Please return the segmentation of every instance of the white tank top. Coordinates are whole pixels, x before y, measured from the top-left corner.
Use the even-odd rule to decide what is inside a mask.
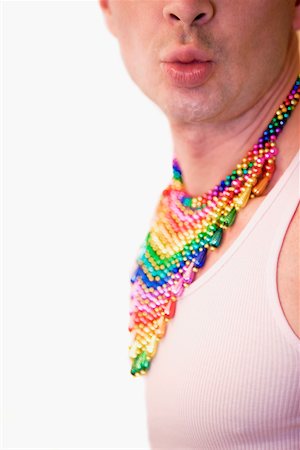
[[[237,239],[212,267],[186,289],[182,299],[178,301],[175,318],[169,322],[166,336],[160,341],[157,353],[152,361],[150,370],[144,377],[149,441],[152,449],[174,449],[229,450],[235,449],[260,450],[300,450],[300,341],[288,323],[281,308],[277,288],[277,261],[286,231],[299,202],[299,150],[284,173],[262,202]]]

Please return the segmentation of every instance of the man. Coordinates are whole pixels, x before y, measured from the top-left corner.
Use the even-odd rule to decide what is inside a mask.
[[[272,176],[261,195],[254,196],[239,210],[236,222],[222,237],[222,245],[208,257],[204,267],[198,270],[189,290],[188,298],[177,306],[176,318],[169,323],[167,336],[161,341],[151,368],[145,378],[147,389],[149,433],[152,448],[247,449],[299,449],[299,392],[295,385],[299,370],[299,345],[300,332],[299,309],[299,210],[296,192],[292,200],[288,190],[297,191],[294,169],[298,167],[300,107],[296,107],[275,142],[279,150],[275,170],[269,167]],[[169,121],[174,144],[174,153],[184,179],[185,192],[195,199],[213,188],[218,180],[225,180],[226,176],[257,142],[294,84],[300,71],[298,32],[300,28],[300,0],[103,0],[99,0],[109,28],[118,39],[123,59],[131,77],[141,90],[165,112]],[[278,256],[277,278],[278,290],[269,270]],[[259,256],[260,272],[255,273],[255,250]],[[275,204],[280,201],[286,206],[275,215]],[[230,325],[222,319],[228,310]],[[213,199],[207,202],[207,206],[218,199],[215,193]],[[244,250],[248,244],[249,264]],[[228,259],[232,266],[230,270],[224,264]],[[273,254],[271,249],[274,245],[279,252]],[[280,299],[281,316],[276,301]],[[197,284],[197,293],[193,287],[193,283]],[[283,354],[291,358],[285,361]]]

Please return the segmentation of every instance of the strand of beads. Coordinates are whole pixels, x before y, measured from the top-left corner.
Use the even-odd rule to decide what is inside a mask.
[[[299,101],[300,95],[300,76],[285,101],[281,106],[259,140],[230,174],[211,190],[199,197],[192,197],[185,191],[181,170],[177,160],[173,159],[173,179],[169,186],[163,191],[157,208],[155,220],[146,238],[137,261],[137,267],[131,279],[132,285],[129,331],[131,332],[132,342],[129,349],[129,355],[132,360],[131,374],[136,376],[144,374],[149,370],[151,360],[155,356],[160,339],[165,336],[167,324],[175,315],[177,301],[187,286],[192,283],[198,270],[204,266],[208,251],[219,247],[222,240],[223,230],[233,225],[238,211],[246,206],[249,199],[262,194],[273,176],[278,152],[276,140]]]

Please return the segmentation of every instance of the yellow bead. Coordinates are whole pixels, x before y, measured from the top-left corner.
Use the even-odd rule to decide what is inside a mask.
[[[154,334],[151,338],[149,343],[146,348],[147,354],[151,357],[153,357],[157,351],[158,341],[155,335]]]
[[[237,206],[241,208],[244,208],[248,202],[251,192],[251,186],[243,190],[242,192],[239,196],[234,199],[235,206]]]

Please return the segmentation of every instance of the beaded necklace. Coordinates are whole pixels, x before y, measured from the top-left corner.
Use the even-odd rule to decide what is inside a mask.
[[[299,101],[300,97],[300,73],[286,100],[282,103],[263,134],[258,141],[231,173],[217,185],[206,193],[197,197],[189,196],[184,187],[182,173],[177,159],[173,157],[173,176],[171,182],[161,195],[150,231],[147,235],[136,261],[136,267],[131,278],[131,298],[129,330],[133,341],[129,347],[129,356],[131,360],[131,372],[133,376],[143,375],[149,370],[151,361],[156,353],[160,339],[165,336],[168,322],[175,317],[177,301],[184,291],[193,281],[198,270],[204,266],[208,252],[220,246],[224,230],[234,224],[239,209],[244,208],[249,199],[260,196],[264,192],[272,177],[275,170],[275,163],[278,152],[276,140]]]

